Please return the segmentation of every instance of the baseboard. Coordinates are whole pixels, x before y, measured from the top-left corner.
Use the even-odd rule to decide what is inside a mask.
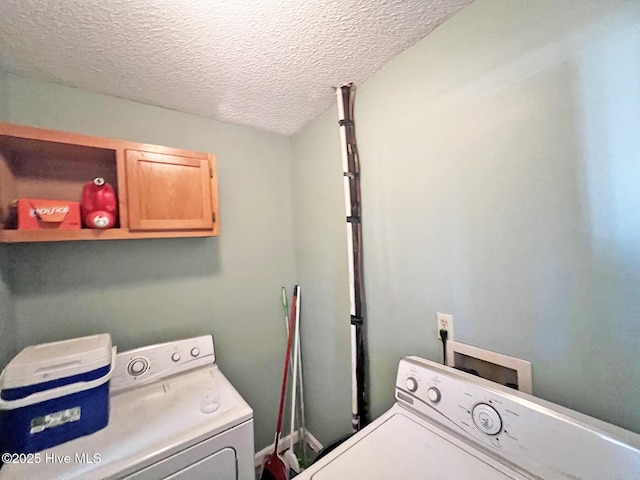
[[[274,452],[274,443],[272,443],[255,454],[254,461],[254,465],[257,469],[262,466],[267,456]],[[320,451],[323,447],[323,446],[312,433],[307,430],[305,433],[306,444],[316,453]],[[278,443],[278,453],[281,453],[290,448],[291,442],[291,434],[284,437],[281,437]],[[293,434],[293,444],[296,445],[300,442],[300,435],[297,429]]]

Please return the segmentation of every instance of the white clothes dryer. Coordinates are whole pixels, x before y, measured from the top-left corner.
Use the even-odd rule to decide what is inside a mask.
[[[295,480],[504,480],[542,479],[557,480],[628,480],[640,478],[640,435],[622,429],[579,413],[486,380],[416,357],[406,357],[400,361],[396,382],[394,406],[379,418],[304,471]]]
[[[255,480],[253,411],[222,373],[215,362],[213,340],[210,335],[145,347],[117,354],[116,370],[111,381],[110,417],[108,426],[97,432],[37,453],[39,462],[5,464],[0,470],[0,480],[109,479],[145,480],[160,479],[183,480],[213,479],[220,480]]]

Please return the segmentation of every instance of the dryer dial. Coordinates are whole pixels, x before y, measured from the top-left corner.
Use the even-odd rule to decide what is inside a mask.
[[[147,359],[143,357],[136,357],[130,361],[127,367],[127,371],[129,375],[136,377],[144,373],[149,367],[149,363]]]

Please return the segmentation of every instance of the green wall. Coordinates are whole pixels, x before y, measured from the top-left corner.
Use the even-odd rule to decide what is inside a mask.
[[[477,0],[386,66],[358,88],[356,96],[356,130],[362,167],[363,219],[372,409],[377,416],[392,404],[395,371],[401,355],[415,354],[438,361],[442,356],[435,335],[435,311],[454,314],[456,340],[532,361],[535,394],[640,433],[640,237],[640,62],[640,15],[638,2]],[[295,137],[294,194],[298,272],[305,282],[325,285],[312,310],[323,344],[315,349],[346,359],[339,365],[325,359],[315,374],[329,388],[337,371],[339,379],[325,403],[318,402],[310,418],[311,429],[330,436],[321,426],[331,417],[350,408],[344,377],[348,374],[347,304],[343,293],[326,282],[344,285],[345,269],[328,273],[334,259],[344,260],[343,208],[329,197],[339,193],[342,183],[335,111],[327,112]],[[333,435],[349,429],[341,425]]]
[[[257,449],[271,442],[276,418],[285,336],[280,303],[280,286],[293,284],[295,276],[291,190],[291,145],[287,137],[221,123],[173,111],[8,74],[8,108],[5,118],[9,122],[216,153],[220,195],[221,236],[216,238],[86,242],[11,245],[10,258],[15,267],[12,298],[15,303],[15,325],[18,349],[30,344],[108,331],[121,350],[153,343],[212,333],[216,342],[217,359],[220,367],[255,410],[256,442]],[[1,283],[0,299],[4,299]]]
[[[7,75],[4,71],[0,71],[0,118],[6,118],[8,110],[8,82]]]
[[[16,338],[15,321],[15,312],[13,298],[10,290],[12,282],[10,278],[12,270],[11,263],[8,258],[8,247],[5,245],[0,245],[0,368],[10,360],[16,352],[15,347]],[[6,75],[0,71],[0,119],[6,117],[7,107],[7,93],[8,87]]]
[[[11,290],[11,276],[12,270],[10,262],[8,258],[8,248],[4,245],[0,245],[0,366],[5,365],[17,352],[15,347],[16,339],[16,334],[15,313],[13,297]]]

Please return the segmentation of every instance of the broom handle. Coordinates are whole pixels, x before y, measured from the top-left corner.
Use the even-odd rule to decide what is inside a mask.
[[[278,450],[279,437],[281,432],[283,414],[286,390],[290,358],[293,335],[291,335],[295,326],[296,312],[296,303],[298,292],[298,284],[294,288],[293,297],[291,307],[291,312],[289,322],[289,331],[287,343],[287,346],[281,391],[279,411],[276,431],[275,446],[274,453],[277,454]]]
[[[293,338],[292,354],[293,358],[293,368],[291,372],[292,378],[292,385],[291,400],[292,404],[291,409],[290,432],[290,447],[293,451],[293,446],[294,444],[293,439],[295,427],[296,405],[297,396],[299,348],[300,345],[298,332],[299,330],[299,322],[300,310],[299,306],[300,296],[300,289],[298,289],[298,294],[296,308],[296,318],[294,328],[289,333]]]
[[[301,453],[303,468],[307,468],[307,446],[305,416],[303,381],[302,364],[300,323],[301,309],[301,297],[300,286],[298,290],[297,305],[296,332],[295,340],[297,348],[298,372],[297,382],[299,385],[299,409],[298,413],[300,428],[299,428],[302,447]]]

